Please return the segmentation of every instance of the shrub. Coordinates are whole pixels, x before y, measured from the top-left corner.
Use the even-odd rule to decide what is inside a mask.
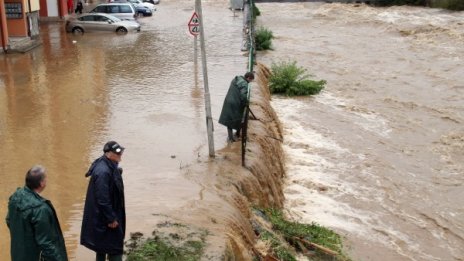
[[[446,4],[442,7],[451,10],[461,11],[464,10],[464,1],[460,0],[448,0]]]
[[[256,50],[267,50],[272,49],[271,47],[272,43],[272,39],[274,38],[272,31],[269,30],[263,27],[259,27],[255,32],[255,38]]]
[[[384,6],[403,5],[416,5],[425,6],[426,4],[426,0],[379,0],[375,2],[377,5]]]
[[[297,66],[295,61],[292,62],[283,62],[273,63],[271,66],[272,73],[269,79],[269,86],[271,93],[281,93],[290,96],[311,95],[319,93],[325,86],[326,82],[325,80],[315,81],[308,78],[312,75],[306,74],[307,70]]]
[[[255,20],[257,16],[261,16],[259,15],[261,14],[259,9],[258,8],[253,1],[253,7],[252,5],[253,11],[253,20]]]

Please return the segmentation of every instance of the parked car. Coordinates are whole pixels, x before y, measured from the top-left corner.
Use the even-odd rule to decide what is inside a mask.
[[[156,11],[156,8],[154,4],[146,2],[142,2],[141,0],[129,0],[127,1],[135,5],[136,6],[140,5],[144,6],[148,8],[153,12]]]
[[[126,33],[130,31],[140,31],[141,27],[139,23],[135,21],[122,20],[114,16],[102,13],[85,13],[87,14],[80,15],[74,18],[70,18],[66,23],[66,31],[74,33],[81,33],[95,31],[105,31],[121,33]]]
[[[136,0],[110,0],[111,3],[132,3],[135,8],[138,15],[148,16],[152,16],[154,11],[156,10],[155,6],[152,4],[148,3],[144,3],[140,1]]]
[[[135,8],[136,6],[136,10],[138,14],[138,15],[147,16],[152,16],[153,14],[152,10],[145,6],[141,5],[136,5],[134,4]]]
[[[122,20],[135,20],[138,15],[138,11],[137,11],[135,6],[131,3],[128,2],[124,3],[106,3],[100,4],[90,11],[92,13],[105,13],[113,15]]]
[[[143,0],[143,2],[146,2],[154,4],[154,5],[159,4],[160,0]]]

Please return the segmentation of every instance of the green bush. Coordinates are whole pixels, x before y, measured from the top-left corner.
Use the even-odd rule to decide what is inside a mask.
[[[259,15],[261,14],[259,9],[258,8],[253,1],[253,7],[252,5],[253,11],[253,20],[255,20],[257,16],[261,16]]]
[[[274,38],[272,31],[268,30],[267,28],[261,27],[255,31],[255,38],[256,50],[267,50],[272,49],[271,47],[272,43],[272,39]]]
[[[383,6],[406,5],[426,6],[430,5],[430,7],[441,8],[452,10],[460,11],[464,10],[464,1],[462,0],[437,0],[433,1],[427,0],[379,0],[372,2],[376,5]]]
[[[325,80],[315,81],[308,78],[312,75],[306,74],[307,70],[297,66],[295,61],[291,62],[283,62],[273,63],[271,66],[272,73],[269,79],[269,87],[272,94],[278,93],[285,94],[289,96],[312,95],[319,93],[325,86],[326,82]]]
[[[403,5],[414,5],[425,6],[426,4],[426,0],[379,0],[375,2],[377,5],[384,6]]]
[[[439,7],[445,8],[451,10],[461,11],[464,10],[464,1],[462,0],[449,0],[445,2],[447,3],[442,4],[442,6],[439,5]]]

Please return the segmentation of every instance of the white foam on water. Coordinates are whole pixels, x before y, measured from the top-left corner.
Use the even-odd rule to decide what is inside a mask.
[[[330,92],[324,92],[315,97],[315,101],[316,101],[330,107],[335,110],[341,112],[345,117],[349,118],[352,122],[356,124],[365,130],[373,133],[378,134],[384,137],[388,137],[392,130],[388,125],[388,121],[379,114],[377,113],[358,106],[350,106],[350,101],[341,99],[341,98],[333,96]]]
[[[332,227],[342,228],[349,231],[358,233],[364,230],[361,223],[366,223],[373,215],[353,209],[347,204],[336,200],[333,195],[352,194],[359,196],[356,189],[348,183],[341,183],[338,177],[338,172],[351,167],[347,164],[342,162],[336,162],[333,157],[337,158],[345,155],[351,154],[349,150],[343,148],[335,141],[309,128],[305,128],[297,121],[291,119],[301,105],[296,101],[288,101],[281,100],[277,102],[273,101],[274,105],[283,111],[282,117],[284,124],[285,139],[284,150],[288,159],[286,198],[290,211],[308,222],[313,221]],[[325,157],[324,152],[330,155]]]
[[[407,234],[400,231],[395,231],[395,227],[382,221],[383,212],[374,212],[369,209],[357,208],[342,200],[344,196],[352,198],[358,202],[375,204],[380,206],[387,196],[382,188],[382,183],[372,170],[365,168],[359,170],[358,175],[373,182],[376,186],[371,186],[367,184],[352,183],[343,175],[352,174],[353,164],[360,163],[366,159],[366,155],[356,154],[345,148],[329,137],[301,124],[301,120],[297,116],[300,108],[308,107],[300,101],[287,99],[274,99],[273,106],[278,112],[284,128],[284,143],[283,148],[287,158],[287,179],[284,191],[286,199],[285,207],[293,218],[306,223],[315,222],[324,226],[344,231],[368,240],[393,249],[400,255],[405,255],[403,246],[408,244],[408,249],[419,251],[419,246],[412,241]],[[344,101],[331,95],[326,95],[323,98],[326,103],[332,102],[333,107],[339,109],[341,104],[347,106]],[[356,162],[352,163],[347,158],[351,158]]]

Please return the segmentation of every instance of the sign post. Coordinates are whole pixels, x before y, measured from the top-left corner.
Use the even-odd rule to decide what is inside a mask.
[[[188,24],[189,30],[190,33],[195,36],[198,35],[200,36],[200,45],[202,61],[203,76],[204,88],[205,108],[206,114],[206,121],[208,137],[209,151],[209,157],[215,157],[214,145],[213,126],[211,109],[210,92],[209,94],[208,78],[206,60],[205,43],[204,36],[203,21],[201,5],[201,0],[195,0],[195,8],[196,12],[192,16]]]

